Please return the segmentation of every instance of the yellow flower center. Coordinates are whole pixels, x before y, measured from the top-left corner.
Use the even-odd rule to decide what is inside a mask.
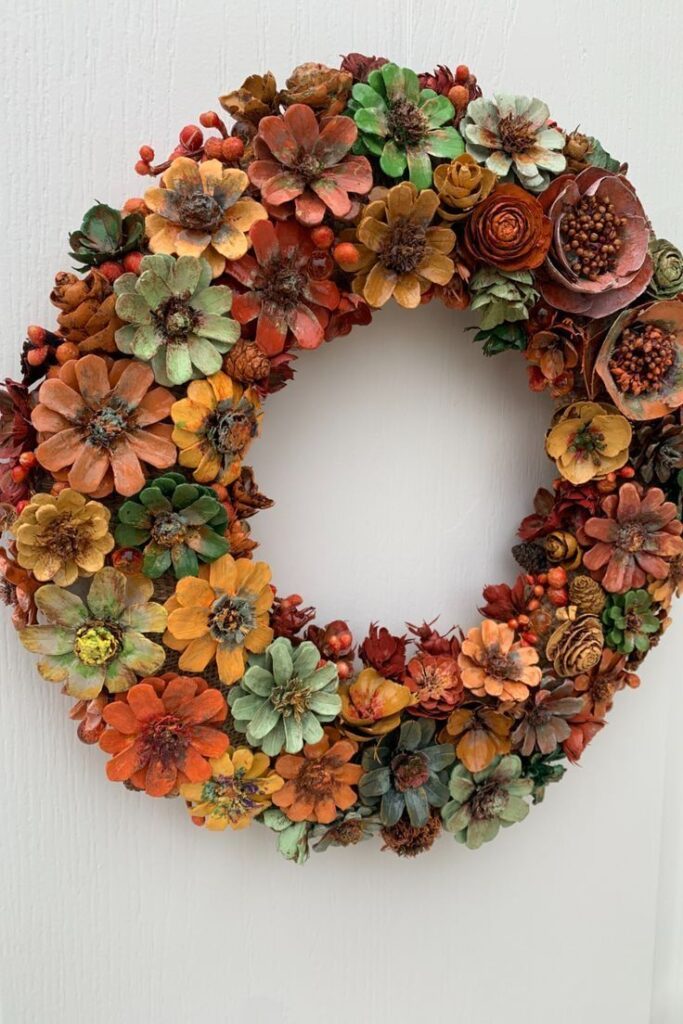
[[[89,666],[103,665],[114,658],[121,648],[121,642],[117,635],[108,627],[101,623],[94,623],[82,627],[77,633],[74,645],[74,651],[80,661]]]

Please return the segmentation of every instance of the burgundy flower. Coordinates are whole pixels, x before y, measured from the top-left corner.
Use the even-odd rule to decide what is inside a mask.
[[[20,456],[24,453],[32,451],[36,443],[36,432],[31,422],[31,406],[28,389],[25,385],[6,378],[4,389],[0,387],[0,501],[15,504],[29,494],[28,479],[29,473],[21,474],[21,479],[16,481],[11,471],[19,465]]]
[[[346,337],[354,325],[366,326],[372,321],[372,313],[370,308],[360,295],[343,292],[338,307],[333,312],[329,320],[325,333],[325,340],[330,341],[338,337]]]
[[[238,260],[228,262],[226,272],[236,278],[247,289],[233,298],[232,315],[242,325],[257,320],[255,341],[269,357],[281,353],[292,336],[299,348],[315,349],[323,342],[330,312],[338,307],[341,296],[337,287],[331,280],[315,278],[315,268],[308,265],[315,248],[308,232],[294,221],[279,222],[259,221],[249,231],[254,250]]]
[[[384,627],[378,628],[373,622],[370,626],[368,635],[359,648],[359,656],[365,665],[374,669],[385,678],[398,679],[405,670],[406,637],[393,635]]]
[[[621,176],[591,165],[576,176],[565,174],[555,179],[538,198],[553,225],[554,237],[546,262],[538,277],[542,298],[554,308],[595,318],[607,316],[627,306],[645,290],[652,276],[652,260],[648,251],[650,229],[645,213],[631,184]]]
[[[340,115],[324,119],[322,130],[311,108],[303,103],[294,103],[283,115],[266,117],[261,120],[254,143],[255,160],[248,167],[250,181],[260,190],[263,201],[270,207],[279,207],[294,200],[295,219],[308,226],[320,225],[328,209],[337,218],[347,217],[352,213],[353,201],[349,194],[364,195],[371,189],[373,181],[370,163],[365,157],[347,155],[357,138],[357,129],[353,119]]]
[[[450,635],[452,628],[445,634],[441,634],[433,628],[434,619],[431,623],[424,622],[419,626],[407,623],[409,630],[417,639],[417,644],[421,652],[433,655],[449,655],[457,657],[461,649],[460,638]]]
[[[596,543],[584,554],[584,566],[599,575],[605,589],[614,594],[645,586],[648,574],[657,579],[665,579],[670,571],[668,560],[683,553],[683,525],[677,518],[677,505],[667,500],[661,488],[651,487],[642,494],[634,483],[624,483],[617,494],[610,494],[602,503],[603,516],[589,519],[583,529],[583,536]]]
[[[578,486],[572,484],[568,481],[561,480],[556,483],[554,494],[543,488],[539,489],[534,500],[534,512],[523,520],[518,531],[520,538],[525,541],[533,541],[559,529],[574,532],[581,528],[590,517],[598,514],[603,496],[592,482]]]

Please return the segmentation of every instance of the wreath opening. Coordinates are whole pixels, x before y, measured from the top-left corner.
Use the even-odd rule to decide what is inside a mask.
[[[419,74],[385,59],[352,53],[336,68],[303,63],[279,89],[272,74],[254,75],[219,100],[231,121],[211,110],[184,128],[166,161],[144,144],[135,169],[151,182],[119,209],[96,202],[68,238],[73,269],[57,273],[50,297],[57,311],[53,327],[30,326],[21,353],[21,376],[0,390],[0,507],[5,544],[0,550],[2,592],[24,647],[36,655],[39,673],[70,696],[79,739],[103,750],[107,778],[151,797],[179,797],[194,824],[215,832],[261,824],[276,835],[280,853],[298,863],[331,846],[351,846],[378,833],[384,848],[406,857],[428,850],[442,830],[472,849],[523,819],[601,730],[618,692],[638,686],[640,664],[668,627],[671,604],[683,587],[683,255],[654,232],[626,170],[593,136],[560,128],[541,99],[504,94],[486,98],[466,65]],[[545,392],[557,403],[544,443],[556,470],[552,487],[539,490],[512,551],[521,571],[514,582],[485,586],[478,621],[466,629],[418,619],[396,633],[374,621],[359,640],[343,618],[321,623],[302,595],[277,593],[251,528],[254,515],[272,505],[247,462],[270,396],[290,384],[302,354],[366,326],[388,302],[409,311],[430,303],[477,314],[476,342],[487,356],[519,351],[532,392]]]

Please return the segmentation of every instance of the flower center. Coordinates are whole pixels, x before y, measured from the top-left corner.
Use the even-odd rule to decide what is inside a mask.
[[[174,715],[165,715],[149,723],[143,731],[141,738],[144,752],[147,760],[159,760],[166,767],[175,763],[187,748],[189,726]]]
[[[156,322],[162,333],[169,339],[185,338],[197,327],[198,316],[185,300],[174,295],[164,303],[153,315]]]
[[[232,458],[241,454],[255,435],[257,430],[257,423],[255,411],[252,405],[242,399],[236,408],[229,399],[219,402],[206,421],[205,436],[213,448],[220,453]]]
[[[259,794],[259,788],[257,783],[243,778],[243,770],[237,770],[234,776],[215,776],[204,784],[202,795],[202,800],[217,805],[214,813],[226,818],[230,821],[235,822],[242,820],[260,806],[257,798]]]
[[[389,134],[400,146],[415,146],[425,139],[428,129],[428,124],[424,115],[418,106],[406,98],[400,98],[390,103],[387,116]]]
[[[561,220],[560,228],[562,248],[570,269],[579,277],[593,281],[614,269],[622,246],[622,229],[627,222],[625,217],[619,217],[612,201],[593,196],[585,196],[567,209]]]
[[[86,443],[96,447],[111,448],[117,439],[128,430],[133,412],[128,405],[116,396],[112,396],[105,405],[95,412],[86,411],[85,417],[82,423]]]
[[[272,258],[264,268],[263,277],[260,287],[264,301],[276,311],[286,312],[294,308],[300,300],[306,281],[305,275],[302,270],[298,260],[294,257],[286,257],[279,255]]]
[[[77,631],[74,646],[74,652],[81,662],[90,666],[104,665],[113,659],[120,652],[122,645],[121,637],[117,631],[101,622],[92,622],[83,626]]]
[[[620,391],[637,396],[641,394],[661,391],[669,374],[676,361],[677,346],[675,334],[656,324],[637,324],[624,330],[610,360],[609,368]]]
[[[363,829],[361,821],[357,819],[350,819],[330,828],[327,834],[335,844],[345,847],[355,845],[363,839]]]
[[[292,716],[298,721],[307,710],[310,691],[299,678],[294,677],[285,683],[272,688],[270,699],[271,703],[275,709],[279,711],[284,718]]]
[[[424,227],[405,221],[399,221],[394,224],[379,256],[380,262],[388,269],[398,274],[409,273],[415,270],[422,260],[426,249],[426,236]]]
[[[507,794],[496,782],[490,782],[478,787],[471,799],[470,804],[473,818],[480,820],[489,820],[497,818],[505,808],[507,801]]]
[[[211,233],[217,230],[223,220],[223,212],[218,202],[211,196],[199,191],[193,191],[181,197],[179,204],[178,222],[184,227],[195,230],[203,230]]]
[[[418,683],[420,695],[423,699],[437,699],[441,697],[448,691],[449,685],[451,685],[454,674],[447,666],[422,666]]]
[[[162,547],[171,548],[184,541],[187,535],[187,527],[181,516],[178,513],[170,512],[158,514],[155,518],[151,530],[151,535],[154,541]]]
[[[583,424],[573,437],[569,445],[569,450],[575,454],[579,460],[584,461],[591,460],[597,467],[600,463],[600,458],[606,446],[604,435],[600,431],[596,430],[589,424]]]
[[[503,150],[508,153],[524,153],[536,145],[537,137],[536,130],[526,117],[510,113],[500,119],[498,127],[498,134]]]
[[[296,788],[301,793],[316,797],[323,796],[328,793],[334,781],[333,775],[323,759],[318,760],[309,760],[305,761],[296,779]]]
[[[40,536],[41,546],[50,552],[60,556],[64,561],[73,559],[81,550],[89,538],[87,528],[84,532],[83,525],[77,525],[73,520],[72,515],[67,513],[54,519],[41,529]]]
[[[511,656],[502,654],[498,651],[489,651],[486,655],[486,663],[485,665],[487,673],[497,679],[515,680],[517,677],[517,666],[515,661]]]
[[[619,549],[633,553],[640,551],[644,546],[647,535],[646,531],[640,523],[630,523],[620,527],[618,532],[615,545]]]
[[[297,173],[302,180],[307,184],[319,178],[323,167],[321,161],[311,154],[302,150],[294,165]]]
[[[394,787],[400,792],[421,787],[428,781],[430,774],[429,766],[425,757],[421,752],[407,752],[399,754],[392,759],[391,765]]]
[[[255,618],[252,603],[245,597],[226,595],[217,600],[212,606],[208,619],[208,624],[211,635],[220,643],[230,647],[239,647],[243,645],[245,636],[254,628]]]

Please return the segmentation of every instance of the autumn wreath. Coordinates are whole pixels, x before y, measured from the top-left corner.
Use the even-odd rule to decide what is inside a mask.
[[[379,58],[348,54],[337,69],[304,63],[278,89],[272,74],[254,75],[220,100],[234,124],[209,111],[181,131],[178,145],[163,163],[143,145],[136,171],[158,181],[119,210],[97,203],[68,240],[78,271],[58,273],[50,298],[59,311],[55,331],[32,325],[22,352],[22,380],[6,380],[1,402],[2,587],[24,647],[38,656],[38,671],[73,698],[79,738],[107,753],[107,778],[153,797],[179,796],[194,823],[215,831],[261,823],[277,834],[280,852],[292,860],[380,833],[384,847],[406,856],[428,850],[442,828],[474,849],[526,815],[602,727],[618,691],[638,685],[637,668],[667,627],[670,604],[683,585],[683,257],[674,245],[655,236],[625,169],[591,136],[559,129],[539,99],[504,94],[486,100],[467,66],[420,75]],[[249,519],[268,505],[244,459],[269,395],[289,384],[299,352],[347,334],[392,299],[407,309],[432,301],[476,313],[485,354],[521,351],[532,391],[546,391],[558,402],[545,443],[558,472],[551,489],[539,491],[513,552],[522,570],[515,583],[485,587],[480,621],[466,632],[423,622],[399,635],[373,624],[357,646],[345,621],[318,624],[300,596],[278,596],[267,565],[255,559]]]

